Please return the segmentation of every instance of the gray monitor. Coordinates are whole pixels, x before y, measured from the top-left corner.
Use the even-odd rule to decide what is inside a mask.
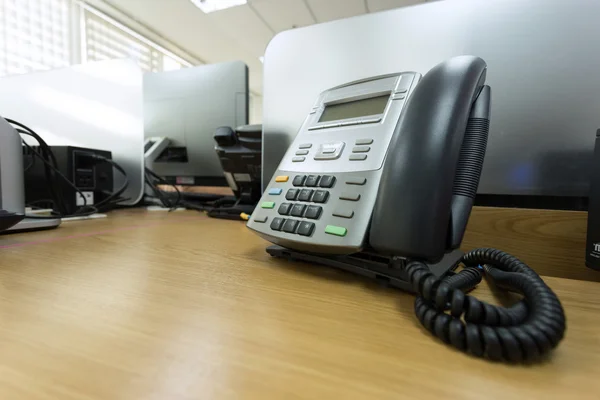
[[[600,127],[600,54],[598,50],[600,2],[585,0],[474,0],[470,1],[442,1],[377,13],[286,31],[276,36],[267,47],[264,68],[263,114],[263,182],[268,183],[318,96],[324,90],[348,82],[373,76],[404,71],[414,71],[424,74],[436,64],[456,55],[471,54],[483,58],[488,64],[488,83],[492,89],[491,127],[488,149],[479,190],[480,194],[502,195],[586,197],[589,189],[589,168],[592,157],[596,130]]]
[[[235,127],[248,124],[249,106],[248,68],[242,61],[236,61],[200,66],[174,71],[145,74],[143,83],[144,93],[144,134],[149,148],[153,140],[167,137],[169,143],[166,147],[148,167],[171,182],[184,185],[223,186],[227,185],[220,162],[216,154],[213,136],[217,128],[223,126]]]

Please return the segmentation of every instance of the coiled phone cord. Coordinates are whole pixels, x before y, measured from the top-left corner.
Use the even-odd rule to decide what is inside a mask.
[[[492,360],[516,362],[536,360],[556,346],[564,336],[566,321],[564,311],[558,298],[553,292],[533,270],[515,257],[496,249],[483,248],[474,250],[464,255],[460,261],[467,267],[457,274],[450,277],[439,279],[432,274],[423,262],[413,261],[406,266],[406,271],[413,287],[419,295],[415,302],[415,311],[418,318],[425,328],[443,341],[465,352]],[[482,280],[482,270],[497,286],[506,290],[522,294],[524,298],[509,308],[489,304],[464,293]]]

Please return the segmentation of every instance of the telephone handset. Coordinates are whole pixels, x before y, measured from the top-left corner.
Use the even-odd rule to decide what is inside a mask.
[[[461,243],[476,192],[486,147],[489,119],[491,92],[489,86],[484,86],[487,64],[479,57],[457,57],[447,62],[437,65],[422,79],[412,96],[399,120],[389,146],[379,186],[371,224],[369,240],[372,247],[379,252],[431,260],[439,259],[449,248],[457,248]]]
[[[437,65],[423,77],[414,71],[373,77],[339,86],[321,93],[284,157],[248,223],[248,227],[270,241],[298,253],[332,261],[329,265],[341,265],[341,255],[376,254],[390,258],[384,269],[400,270],[407,283],[418,295],[415,310],[419,319],[430,332],[461,350],[493,359],[515,361],[534,359],[557,345],[564,335],[565,317],[559,300],[534,271],[514,257],[495,249],[478,249],[463,255],[459,249],[476,193],[485,154],[489,126],[491,90],[485,83],[487,65],[480,57],[459,56]],[[523,294],[524,299],[507,309],[478,301],[464,292],[478,284],[484,274],[503,288]],[[460,264],[466,267],[457,274],[446,273]],[[444,262],[449,266],[440,274],[435,273]]]

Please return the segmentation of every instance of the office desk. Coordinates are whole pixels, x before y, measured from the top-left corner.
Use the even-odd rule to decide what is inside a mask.
[[[107,219],[64,223],[58,230],[0,237],[0,399],[145,399],[391,399],[421,399],[598,398],[600,391],[600,283],[554,278],[546,279],[562,300],[569,319],[566,339],[546,362],[533,366],[510,366],[468,357],[435,340],[421,328],[413,313],[413,296],[330,269],[272,259],[263,251],[267,243],[247,230],[242,222],[210,219],[196,212],[149,212],[137,210],[112,212]],[[473,292],[480,298],[492,299],[491,291],[483,284]]]

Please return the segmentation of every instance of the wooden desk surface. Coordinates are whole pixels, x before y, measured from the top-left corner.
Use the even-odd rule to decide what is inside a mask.
[[[272,259],[263,251],[267,243],[247,230],[242,222],[210,219],[196,212],[154,213],[133,210],[112,212],[108,219],[65,223],[56,231],[0,236],[0,399],[86,399],[362,399],[422,399],[597,398],[600,391],[600,283],[548,277],[547,281],[563,301],[569,322],[566,339],[544,364],[532,366],[509,366],[471,358],[436,341],[421,328],[413,313],[413,296],[395,290],[382,288],[346,273],[315,266]],[[483,284],[474,293],[481,298],[491,299],[490,291]]]

